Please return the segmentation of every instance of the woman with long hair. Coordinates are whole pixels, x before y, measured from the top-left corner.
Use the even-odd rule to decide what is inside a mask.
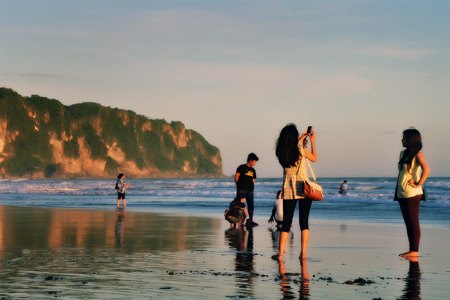
[[[273,256],[273,259],[281,260],[283,256],[285,245],[291,228],[293,217],[297,202],[299,202],[299,218],[301,233],[301,248],[300,259],[306,258],[306,250],[309,238],[309,225],[308,221],[312,200],[303,196],[303,182],[308,179],[306,168],[307,159],[313,162],[317,160],[315,141],[316,135],[312,130],[309,134],[306,129],[300,136],[295,124],[287,124],[281,131],[276,146],[276,155],[280,163],[284,170],[283,179],[283,186],[281,192],[281,197],[283,200],[283,221],[280,236],[278,254]],[[303,142],[309,135],[311,142],[311,153],[303,146]]]
[[[418,130],[411,128],[403,131],[402,146],[407,148],[400,152],[400,159],[398,163],[399,172],[397,182],[396,193],[395,198],[399,203],[403,218],[406,226],[409,243],[409,251],[398,255],[405,258],[415,257],[419,256],[419,247],[421,232],[419,221],[419,207],[423,192],[422,186],[425,182],[430,173],[430,169],[421,150],[422,146],[421,136]]]

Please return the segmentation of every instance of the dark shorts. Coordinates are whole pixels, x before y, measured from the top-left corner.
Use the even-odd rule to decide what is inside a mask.
[[[247,207],[249,210],[253,210],[254,208],[254,196],[253,191],[244,190],[242,189],[238,189],[237,191],[237,195],[242,194],[244,194],[246,201]]]
[[[123,193],[118,192],[118,199],[125,199],[125,192]]]

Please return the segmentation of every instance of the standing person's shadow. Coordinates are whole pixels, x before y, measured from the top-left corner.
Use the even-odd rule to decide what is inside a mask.
[[[123,242],[123,238],[125,226],[124,222],[125,218],[125,209],[123,209],[119,208],[118,210],[117,208],[117,216],[115,228],[116,244],[116,246],[122,246]]]
[[[405,279],[405,287],[403,290],[403,295],[399,299],[417,300],[421,299],[420,294],[420,288],[421,272],[419,266],[419,260],[417,256],[413,258],[407,258],[409,261],[409,268],[407,276]]]
[[[248,297],[253,297],[254,266],[253,239],[253,231],[251,227],[247,232],[243,229],[239,228],[230,228],[225,231],[225,236],[231,249],[236,250],[235,263],[236,278],[238,279],[238,286],[241,293]]]

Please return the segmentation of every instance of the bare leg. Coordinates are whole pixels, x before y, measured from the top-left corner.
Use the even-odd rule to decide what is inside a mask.
[[[125,209],[126,206],[126,200],[127,199],[123,198],[123,203]]]
[[[120,204],[120,199],[117,199],[117,208],[119,208]]]
[[[284,232],[283,230],[280,234],[280,240],[279,247],[278,258],[281,260],[283,256],[286,243],[286,242],[288,238],[289,232]]]
[[[301,248],[300,259],[302,259],[306,258],[306,251],[308,243],[309,237],[309,229],[305,229],[301,231]]]

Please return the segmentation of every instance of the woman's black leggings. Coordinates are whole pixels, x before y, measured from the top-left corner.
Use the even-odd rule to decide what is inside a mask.
[[[419,223],[419,208],[422,195],[417,195],[417,196],[405,199],[398,199],[405,224],[406,226],[409,243],[409,251],[413,251],[418,252],[419,250],[419,246],[421,234],[421,231]]]
[[[293,200],[283,200],[283,221],[281,231],[285,232],[289,232],[291,227],[295,209],[297,202],[299,202],[299,221],[301,230],[309,229],[309,216],[312,200],[308,198]]]

